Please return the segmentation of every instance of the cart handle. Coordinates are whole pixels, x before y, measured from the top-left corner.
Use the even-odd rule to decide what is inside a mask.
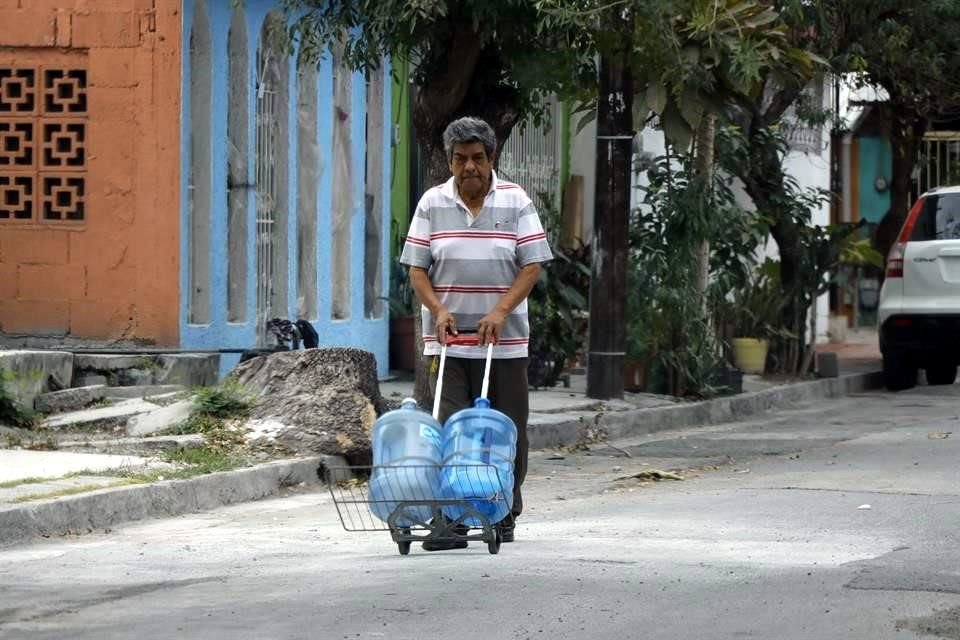
[[[445,367],[446,351],[448,345],[479,346],[479,338],[476,334],[476,329],[460,331],[460,335],[448,336],[442,346],[432,415],[434,419],[438,420],[442,386]],[[490,342],[487,346],[486,360],[481,393],[481,398],[486,399],[488,394],[492,355],[494,343]]]

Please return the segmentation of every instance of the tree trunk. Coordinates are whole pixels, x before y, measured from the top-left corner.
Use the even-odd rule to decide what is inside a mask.
[[[587,397],[602,399],[623,397],[623,370],[626,342],[626,301],[630,191],[630,171],[632,155],[632,76],[629,63],[629,39],[625,37],[624,48],[614,53],[601,55],[600,64],[598,112],[597,119],[596,198],[590,293],[589,339]]]
[[[694,162],[695,174],[703,190],[704,197],[708,204],[713,204],[712,194],[714,170],[714,144],[716,116],[712,114],[706,114],[697,129],[696,154]],[[699,298],[702,302],[704,315],[706,316],[708,307],[706,296],[709,279],[709,268],[710,242],[709,238],[704,238],[696,251],[697,271],[696,291]]]
[[[793,339],[786,337],[775,340],[773,351],[779,370],[792,373],[797,372],[801,365],[800,359],[804,350],[806,329],[806,309],[801,290],[801,273],[802,257],[800,253],[800,229],[798,225],[788,213],[771,209],[767,211],[776,219],[771,228],[771,235],[777,244],[780,256],[780,287],[783,295],[784,305],[781,311],[781,326],[794,335]]]
[[[926,128],[924,122],[915,116],[898,117],[894,115],[903,108],[891,107],[885,110],[891,125],[892,166],[891,171],[891,204],[890,209],[879,224],[874,235],[874,247],[885,257],[893,245],[904,222],[910,206],[912,187],[912,173],[917,161],[917,150]]]
[[[792,373],[799,370],[805,343],[806,311],[800,290],[802,261],[800,242],[800,228],[789,212],[778,207],[776,203],[788,201],[788,197],[784,187],[784,172],[777,150],[764,142],[751,140],[753,152],[752,160],[739,177],[744,183],[746,191],[758,211],[768,216],[771,220],[770,233],[777,245],[780,256],[780,286],[783,296],[784,304],[780,316],[780,326],[794,334],[795,338],[779,338],[775,340],[771,352],[779,370]]]

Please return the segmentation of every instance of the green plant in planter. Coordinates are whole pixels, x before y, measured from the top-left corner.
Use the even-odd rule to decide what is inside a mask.
[[[589,249],[581,244],[574,248],[563,248],[560,242],[560,213],[549,196],[541,193],[537,195],[540,202],[538,209],[555,259],[543,264],[539,280],[528,298],[528,315],[530,326],[528,381],[531,387],[551,387],[556,385],[570,358],[583,349],[586,341],[586,314],[588,310],[587,293],[590,285]]]
[[[381,299],[388,301],[391,318],[409,318],[415,314],[414,305],[415,295],[407,273],[407,268],[399,262],[399,257],[393,261],[390,274],[390,296]]]
[[[733,310],[733,338],[754,338],[764,340],[784,335],[784,330],[780,327],[781,313],[783,309],[783,296],[778,284],[777,276],[779,263],[767,257],[765,262],[758,268],[744,286],[734,293],[731,305]]]
[[[737,205],[727,179],[717,172],[711,200],[706,199],[691,170],[689,156],[665,156],[655,160],[647,172],[648,186],[643,187],[644,201],[631,217],[629,290],[627,297],[627,359],[645,360],[650,380],[646,390],[680,396],[706,397],[718,393],[713,381],[724,362],[724,346],[713,326],[722,296],[717,292],[730,290],[751,270],[760,233],[753,217]],[[710,271],[713,286],[709,289],[706,305],[697,293],[696,252],[706,237],[711,242]]]

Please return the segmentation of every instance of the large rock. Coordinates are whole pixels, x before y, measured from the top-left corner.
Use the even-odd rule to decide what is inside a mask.
[[[370,464],[370,436],[373,423],[386,406],[380,395],[376,372],[376,360],[372,353],[346,347],[283,352],[258,357],[240,364],[229,376],[243,386],[256,398],[251,416],[249,438],[254,441],[263,439],[275,441],[301,454],[341,455],[353,464]]]
[[[25,408],[33,408],[36,397],[41,393],[60,390],[71,387],[74,355],[68,352],[15,350],[0,351],[0,370],[6,372],[0,382]]]

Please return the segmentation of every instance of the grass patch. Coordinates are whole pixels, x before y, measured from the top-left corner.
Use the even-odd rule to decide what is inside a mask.
[[[247,417],[252,406],[252,400],[248,392],[238,383],[232,380],[227,380],[216,386],[198,388],[194,394],[194,412],[213,418],[228,419]]]
[[[164,457],[167,462],[185,466],[197,473],[202,474],[233,469],[244,464],[242,460],[223,451],[212,448],[208,446],[193,448],[181,448],[173,451],[165,452]]]

